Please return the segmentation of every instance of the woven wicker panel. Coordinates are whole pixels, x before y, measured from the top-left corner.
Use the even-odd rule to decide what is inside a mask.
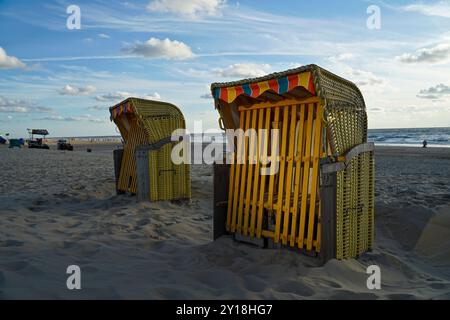
[[[373,156],[373,152],[365,152],[352,159],[350,163],[345,170],[338,172],[337,177],[336,230],[336,259],[343,259],[355,257],[372,248],[374,237],[374,217],[373,196],[374,184],[373,169],[374,165]]]
[[[324,116],[327,123],[328,131],[333,154],[336,156],[340,156],[353,147],[362,143],[367,142],[367,115],[364,100],[359,90],[354,84],[335,75],[321,68],[317,67],[313,72],[317,95],[324,101]]]

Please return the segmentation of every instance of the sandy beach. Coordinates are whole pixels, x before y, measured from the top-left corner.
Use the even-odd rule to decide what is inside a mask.
[[[103,144],[77,144],[74,152],[48,150],[0,148],[0,220],[0,299],[232,299],[450,299],[450,148],[376,147],[376,228],[375,249],[358,258],[344,261],[332,260],[322,267],[309,266],[299,253],[289,250],[261,249],[232,241],[230,236],[212,242],[212,206],[213,184],[212,166],[192,165],[192,202],[137,202],[135,197],[115,194],[112,151],[118,144]],[[69,291],[66,287],[66,267],[73,264],[80,265],[82,272],[82,290]],[[373,264],[381,267],[381,290],[368,290],[366,267]]]

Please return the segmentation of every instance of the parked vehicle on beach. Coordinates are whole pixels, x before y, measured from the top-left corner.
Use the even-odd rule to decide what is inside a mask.
[[[60,139],[57,143],[57,150],[64,150],[73,151],[73,145],[68,142],[66,141],[68,140]]]
[[[49,134],[49,132],[45,129],[27,129],[30,135],[30,139],[28,141],[27,139],[28,148],[47,149],[49,149],[49,146],[47,144],[43,143],[43,139],[45,139],[45,136]],[[35,135],[43,136],[43,138],[34,138],[34,134]]]

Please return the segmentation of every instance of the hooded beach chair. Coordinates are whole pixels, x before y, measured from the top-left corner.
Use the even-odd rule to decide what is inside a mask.
[[[231,136],[227,134],[228,142],[234,144],[234,151],[231,155],[231,165],[215,165],[214,218],[215,238],[227,233],[233,234],[235,239],[264,246],[295,248],[323,263],[332,258],[342,259],[354,257],[372,248],[374,236],[374,177],[373,144],[367,142],[367,115],[363,97],[356,85],[315,65],[314,64],[258,78],[225,83],[213,83],[211,88],[216,108],[220,115],[219,124],[224,129],[242,129],[245,133],[250,129],[256,129],[249,134]]]
[[[124,150],[116,150],[114,157],[116,172],[116,188],[118,192],[127,192],[138,195],[139,200],[147,199],[151,201],[183,199],[189,199],[191,195],[190,174],[189,164],[174,164],[171,159],[172,148],[177,142],[171,141],[171,136],[175,129],[185,129],[185,121],[182,113],[177,107],[170,103],[133,98],[129,98],[110,108],[111,119],[117,126],[124,142]]]

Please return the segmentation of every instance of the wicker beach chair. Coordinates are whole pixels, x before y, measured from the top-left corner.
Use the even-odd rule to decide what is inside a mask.
[[[255,243],[264,246],[282,246],[296,248],[323,263],[332,258],[342,259],[354,257],[372,248],[374,236],[374,179],[373,144],[367,142],[367,116],[363,96],[354,84],[315,65],[310,65],[263,77],[233,82],[212,84],[211,88],[216,108],[220,115],[219,124],[224,129],[256,129],[256,133],[232,140],[235,148],[231,157],[232,165],[215,165],[214,217],[215,238],[225,233],[232,233],[237,240]],[[255,162],[255,154],[262,159]],[[272,135],[273,129],[277,129],[277,135]]]
[[[182,199],[187,199],[191,197],[190,176],[190,169],[189,164],[174,164],[171,160],[171,152],[175,142],[171,141],[172,132],[177,129],[185,129],[185,120],[180,110],[174,105],[164,102],[147,100],[135,98],[129,98],[110,108],[111,119],[117,126],[122,136],[124,143],[124,149],[115,152],[116,179],[116,187],[118,192],[126,192],[137,194],[140,199],[148,199],[152,201]]]

